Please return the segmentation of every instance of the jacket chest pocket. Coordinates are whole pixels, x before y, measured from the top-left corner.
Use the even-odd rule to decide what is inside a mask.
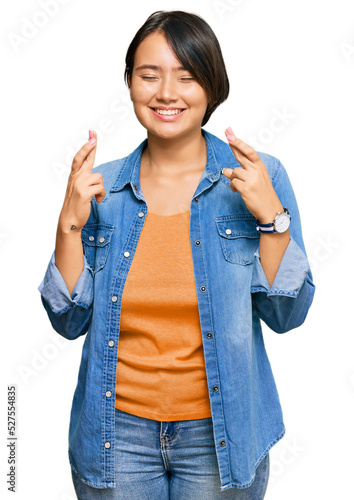
[[[114,229],[114,225],[103,223],[88,223],[82,229],[81,235],[83,246],[83,250],[88,263],[94,274],[95,273],[102,269],[106,262],[111,243],[111,239]]]
[[[225,259],[230,262],[242,265],[246,265],[253,264],[254,260],[254,254],[258,247],[260,237],[256,228],[256,220],[252,215],[242,214],[237,215],[216,217],[215,220],[216,224],[221,246]]]

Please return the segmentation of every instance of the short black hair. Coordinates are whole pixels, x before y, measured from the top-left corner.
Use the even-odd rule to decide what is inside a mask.
[[[208,95],[208,106],[202,122],[202,127],[207,123],[211,115],[220,104],[226,100],[229,94],[229,82],[220,46],[215,34],[207,22],[197,14],[180,11],[164,11],[160,10],[150,15],[135,35],[128,48],[126,56],[124,77],[125,83],[129,86],[128,77],[131,82],[135,53],[140,43],[149,35],[155,32],[164,33],[177,58],[203,88]]]

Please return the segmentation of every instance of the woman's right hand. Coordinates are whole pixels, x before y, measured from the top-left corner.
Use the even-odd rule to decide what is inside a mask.
[[[64,232],[73,231],[80,231],[87,221],[90,215],[91,207],[91,201],[94,195],[99,204],[104,198],[106,193],[105,191],[103,178],[101,173],[92,173],[95,158],[97,142],[97,134],[93,131],[89,131],[90,140],[84,144],[74,157],[69,178],[64,201],[59,220],[59,225]]]

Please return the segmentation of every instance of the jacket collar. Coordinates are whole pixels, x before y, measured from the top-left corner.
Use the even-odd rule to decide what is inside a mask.
[[[207,163],[200,180],[201,184],[206,178],[212,183],[219,179],[223,168],[234,168],[237,166],[241,166],[235,157],[228,144],[209,132],[202,128],[202,133],[205,138],[207,147]],[[147,137],[133,152],[124,159],[123,165],[120,169],[117,177],[110,190],[111,193],[119,191],[129,182],[137,198],[142,199],[143,197],[140,185],[140,168],[141,158],[143,150],[147,144]]]

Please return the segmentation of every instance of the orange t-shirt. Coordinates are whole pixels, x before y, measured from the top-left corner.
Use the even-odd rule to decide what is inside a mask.
[[[202,336],[201,332],[189,232],[190,211],[167,216],[147,212],[146,218],[124,288],[122,299],[116,382],[115,408],[135,415],[160,421],[167,421],[197,419],[211,417],[210,405],[206,375]]]

